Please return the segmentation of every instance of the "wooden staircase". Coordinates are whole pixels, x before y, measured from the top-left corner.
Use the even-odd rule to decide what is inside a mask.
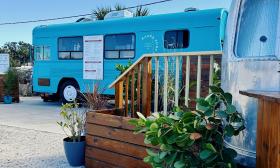
[[[161,112],[164,114],[168,114],[170,103],[173,106],[177,106],[184,105],[189,107],[192,99],[198,98],[201,96],[205,96],[208,94],[209,86],[213,84],[214,62],[220,62],[222,53],[221,51],[204,51],[200,52],[186,52],[164,53],[145,54],[140,58],[113,82],[109,87],[111,88],[115,87],[115,102],[116,108],[125,108],[125,115],[133,118],[136,117],[136,112],[140,112],[146,116],[149,116],[153,110],[153,112]],[[195,81],[195,89],[190,88]],[[168,100],[172,96],[172,101]]]

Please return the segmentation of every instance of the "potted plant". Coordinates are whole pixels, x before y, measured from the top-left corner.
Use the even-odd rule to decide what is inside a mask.
[[[61,127],[67,136],[67,137],[63,139],[64,149],[66,157],[68,161],[71,166],[80,166],[84,165],[85,157],[85,138],[84,134],[85,122],[85,111],[81,108],[79,108],[79,104],[75,102],[73,103],[67,103],[62,106],[61,109],[60,115],[62,116],[63,120],[64,121],[58,122],[57,122],[60,127],[61,125]]]
[[[4,76],[4,103],[7,104],[11,104],[13,99],[12,95],[13,93],[17,88],[18,82],[18,78],[17,73],[14,69],[10,68],[6,73]]]

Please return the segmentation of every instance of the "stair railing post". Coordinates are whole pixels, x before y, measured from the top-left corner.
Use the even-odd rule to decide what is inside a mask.
[[[122,109],[123,107],[123,80],[121,80],[115,84],[115,107],[119,109]]]
[[[142,89],[142,114],[146,115],[144,116],[149,116],[151,112],[151,95],[152,89],[151,91],[152,83],[152,59],[149,57],[148,57],[144,59],[143,66],[143,72]]]

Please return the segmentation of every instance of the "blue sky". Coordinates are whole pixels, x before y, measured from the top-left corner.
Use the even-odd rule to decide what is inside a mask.
[[[111,5],[112,6],[117,3],[127,6],[132,6],[152,2],[159,0],[79,0],[81,1],[75,0],[6,0],[1,2],[0,19],[0,23],[21,21],[42,19],[59,17],[83,14],[85,13],[89,13],[97,7],[106,6]],[[188,7],[195,7],[200,9],[217,8],[229,8],[231,0],[173,0],[173,1],[160,4],[153,5],[148,7],[150,10],[151,14],[171,13],[184,11],[183,10]],[[6,42],[17,41],[23,41],[31,43],[32,41],[32,29],[36,26],[44,24],[53,24],[71,22],[73,22],[77,19],[69,19],[54,21],[34,23],[25,24],[11,25],[0,26],[0,45],[2,45]]]

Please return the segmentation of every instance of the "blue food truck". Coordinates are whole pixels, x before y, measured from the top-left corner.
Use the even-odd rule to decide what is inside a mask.
[[[44,25],[34,28],[33,33],[34,58],[33,81],[33,91],[40,93],[42,98],[46,100],[52,97],[59,97],[62,102],[71,102],[78,96],[77,91],[86,92],[89,86],[91,90],[95,80],[88,79],[84,78],[84,69],[83,58],[90,54],[86,50],[90,49],[90,45],[85,46],[85,37],[94,36],[102,37],[102,44],[96,48],[96,52],[102,55],[102,71],[100,80],[98,80],[98,84],[105,88],[120,74],[115,68],[115,64],[127,64],[129,60],[133,62],[146,53],[186,52],[193,51],[214,51],[221,50],[226,22],[227,12],[223,9],[213,9],[209,10],[201,10],[168,14],[156,15],[142,17],[120,18],[108,19],[100,21],[78,22],[65,24],[49,25]],[[104,94],[114,95],[114,89],[106,89]]]

